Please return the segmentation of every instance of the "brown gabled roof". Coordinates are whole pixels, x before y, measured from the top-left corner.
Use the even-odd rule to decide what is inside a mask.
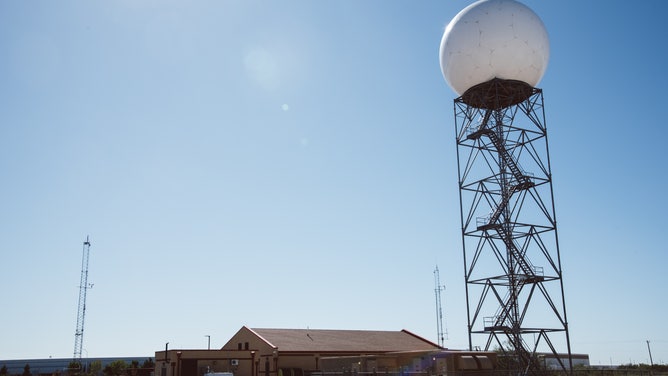
[[[287,351],[292,352],[349,352],[353,353],[368,352],[388,352],[422,350],[431,350],[438,349],[437,345],[406,330],[396,331],[347,330],[299,329],[285,329],[251,328],[250,330],[270,345],[276,348],[281,352]]]

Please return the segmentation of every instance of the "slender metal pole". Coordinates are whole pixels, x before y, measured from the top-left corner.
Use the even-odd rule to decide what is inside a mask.
[[[650,365],[653,369],[653,362],[651,350],[650,345],[650,341],[648,340],[646,341],[649,355],[650,361]]]
[[[86,241],[83,244],[83,249],[82,262],[79,297],[77,313],[77,323],[75,334],[75,340],[73,360],[81,366],[83,344],[84,324],[86,305],[86,297],[88,289],[92,288],[92,284],[88,284],[88,271],[90,248],[91,244],[87,235]]]
[[[210,340],[211,336],[210,335],[206,335],[204,336],[208,338],[208,345],[207,349],[210,350]]]

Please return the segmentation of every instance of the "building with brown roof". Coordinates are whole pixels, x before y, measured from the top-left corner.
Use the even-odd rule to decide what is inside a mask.
[[[406,330],[396,331],[348,330],[298,329],[279,329],[251,328],[243,327],[231,338],[223,348],[229,350],[254,348],[271,352],[276,351],[286,354],[307,352],[311,353],[318,352],[333,354],[381,353],[403,351],[428,350],[434,350],[440,347],[436,344]]]
[[[406,330],[395,331],[346,330],[249,328],[244,326],[219,350],[172,350],[156,352],[156,376],[201,376],[208,372],[230,372],[237,376],[300,376],[322,370],[322,360],[327,359],[376,356],[395,353],[428,354],[442,350],[438,345]]]

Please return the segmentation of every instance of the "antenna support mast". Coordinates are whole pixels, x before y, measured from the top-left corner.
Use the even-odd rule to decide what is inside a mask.
[[[84,321],[85,315],[87,290],[93,287],[91,283],[89,286],[88,279],[88,275],[89,253],[91,244],[87,235],[86,241],[83,244],[82,266],[81,271],[81,276],[79,288],[79,294],[76,329],[73,360],[80,363],[82,354],[84,327]]]
[[[440,284],[440,275],[439,270],[437,265],[434,271],[435,281],[435,292],[436,304],[437,326],[437,332],[438,344],[440,347],[444,347],[444,341],[447,334],[447,329],[444,329],[443,320],[441,298],[441,293],[446,287]]]

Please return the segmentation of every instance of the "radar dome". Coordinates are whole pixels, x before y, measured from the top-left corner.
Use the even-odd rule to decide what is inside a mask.
[[[547,32],[541,19],[529,8],[523,4],[513,0],[480,0],[470,5],[458,13],[446,27],[440,46],[440,65],[445,79],[453,90],[460,95],[470,88],[495,78],[521,81],[535,87],[544,75],[549,59],[549,42]]]

